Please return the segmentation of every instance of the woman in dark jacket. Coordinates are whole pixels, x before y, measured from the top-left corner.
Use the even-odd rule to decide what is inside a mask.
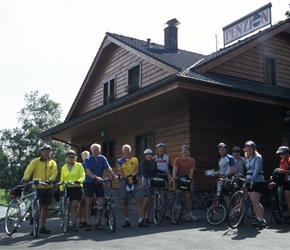
[[[150,204],[152,201],[152,197],[154,190],[154,188],[149,187],[149,182],[151,178],[155,178],[158,177],[158,170],[156,162],[152,159],[153,155],[153,151],[150,149],[145,149],[144,154],[146,159],[142,161],[141,165],[142,177],[142,188],[144,197],[143,206],[143,215],[144,221],[148,224],[149,224],[149,220]]]

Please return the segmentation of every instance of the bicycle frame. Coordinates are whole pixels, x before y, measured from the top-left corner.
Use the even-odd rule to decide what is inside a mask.
[[[166,181],[166,186],[162,188],[156,188],[154,189],[153,200],[153,206],[152,213],[154,221],[154,222],[158,227],[161,223],[163,218],[163,216],[165,213],[165,208],[162,191],[168,188],[167,183]]]
[[[280,224],[282,221],[282,217],[286,218],[288,216],[288,212],[287,205],[284,198],[284,194],[283,185],[278,185],[276,190],[275,191],[272,195],[271,199],[272,205],[272,215],[277,224]]]
[[[243,220],[245,214],[250,218],[255,218],[255,216],[252,210],[251,205],[250,199],[248,193],[247,184],[248,184],[247,180],[243,178],[239,178],[243,183],[241,190],[236,192],[235,193],[232,197],[229,205],[228,214],[228,218],[229,226],[232,228],[236,228],[240,225]]]
[[[7,235],[11,236],[16,231],[19,226],[20,222],[24,219],[30,208],[31,208],[31,220],[30,222],[33,226],[33,234],[35,238],[38,236],[39,230],[39,222],[40,212],[39,201],[37,195],[37,190],[39,185],[48,185],[45,183],[40,181],[40,179],[34,179],[26,185],[20,185],[16,187],[21,189],[21,194],[20,198],[13,198],[9,204],[6,215],[5,220],[5,230]],[[25,195],[23,190],[29,186],[33,187],[33,192]],[[12,219],[13,226],[14,228],[10,231],[11,221]]]
[[[214,194],[213,200],[213,204],[207,209],[206,218],[208,222],[212,225],[216,225],[215,226],[220,224],[225,220],[226,216],[227,213],[226,208],[222,203],[221,205],[221,197],[222,185],[224,181],[223,179],[218,179],[216,183],[217,187],[217,189],[215,193]]]

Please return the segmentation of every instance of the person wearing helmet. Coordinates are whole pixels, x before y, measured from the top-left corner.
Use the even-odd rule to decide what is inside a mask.
[[[246,162],[247,162],[245,158],[241,156],[241,151],[240,147],[236,146],[235,145],[232,149],[232,156],[233,156],[235,160],[235,164],[236,168],[235,176],[238,176],[243,177],[245,174],[245,170]]]
[[[256,220],[251,225],[257,228],[262,229],[267,227],[266,221],[264,215],[264,208],[260,202],[261,196],[263,192],[264,188],[264,181],[265,183],[263,172],[263,160],[261,156],[256,149],[256,144],[252,141],[247,141],[245,144],[245,157],[247,160],[246,167],[247,171],[246,178],[249,183],[251,183],[248,189],[249,196],[252,202],[254,211],[256,216]]]
[[[66,153],[66,159],[67,163],[62,167],[61,171],[60,182],[66,182],[70,181],[74,183],[74,185],[68,185],[67,188],[67,194],[69,198],[70,202],[71,223],[72,223],[69,228],[72,231],[78,231],[78,227],[76,225],[77,214],[78,204],[82,197],[82,190],[83,184],[85,177],[85,172],[82,164],[78,162],[76,162],[76,154],[74,150],[68,150]],[[62,193],[64,190],[64,185],[60,185],[59,189]]]
[[[144,152],[145,158],[142,162],[141,164],[142,180],[142,188],[144,197],[143,206],[142,211],[143,209],[143,215],[144,221],[148,226],[150,223],[149,219],[150,205],[152,201],[152,196],[154,192],[154,188],[150,187],[149,184],[150,179],[158,177],[157,166],[156,162],[152,159],[153,157],[153,151],[150,149],[146,149]]]
[[[129,217],[129,197],[134,198],[136,206],[138,218],[138,227],[146,227],[146,223],[144,223],[142,215],[142,204],[140,194],[140,189],[138,183],[137,175],[139,171],[139,167],[138,158],[131,156],[131,146],[127,144],[122,146],[123,157],[117,160],[117,166],[119,171],[120,179],[120,193],[123,200],[123,206],[125,218],[125,222],[123,228],[131,227],[131,223]]]
[[[199,219],[195,216],[192,213],[192,197],[194,190],[194,186],[193,177],[195,169],[195,161],[194,159],[190,157],[190,150],[188,145],[181,145],[180,149],[181,151],[181,157],[176,157],[173,164],[172,179],[173,182],[182,176],[187,176],[191,181],[191,187],[189,191],[182,191],[184,192],[185,202],[186,216],[185,214],[186,220],[186,221],[190,221],[197,222]]]
[[[41,214],[40,215],[40,227],[39,234],[45,234],[50,233],[50,230],[47,230],[45,227],[46,218],[48,213],[48,206],[52,203],[53,195],[52,189],[53,187],[53,182],[56,178],[58,173],[57,169],[57,165],[55,161],[51,158],[51,154],[52,148],[49,144],[44,144],[41,148],[41,157],[34,159],[27,167],[24,173],[23,179],[21,181],[24,185],[27,184],[30,177],[37,178],[41,179],[41,182],[45,182],[49,185],[42,186],[41,184],[38,188],[37,193],[40,203]]]
[[[280,146],[277,151],[276,154],[278,154],[280,157],[281,158],[279,167],[276,171],[278,172],[276,173],[284,174],[283,183],[283,190],[285,199],[287,204],[288,210],[288,218],[287,216],[284,220],[284,222],[286,222],[290,221],[290,165],[289,148],[286,146]]]
[[[217,175],[221,178],[230,178],[235,175],[236,171],[235,161],[234,157],[229,154],[228,153],[228,148],[226,144],[222,142],[218,144],[217,148],[220,155],[220,159],[218,164],[219,168],[215,173],[215,175]],[[223,186],[222,189],[223,198],[227,206],[227,208],[230,202],[230,198],[232,194],[233,189],[226,187],[228,186]]]
[[[94,143],[90,147],[92,154],[84,160],[85,174],[86,172],[85,179],[85,196],[86,216],[85,221],[83,225],[86,231],[91,230],[91,224],[89,223],[91,215],[92,198],[94,194],[96,195],[98,204],[97,210],[95,229],[100,230],[102,229],[101,222],[101,217],[105,200],[104,197],[104,188],[103,186],[104,170],[106,170],[115,178],[119,178],[114,173],[105,156],[100,154],[101,150],[101,144]]]
[[[157,153],[153,158],[153,160],[157,163],[158,173],[158,177],[161,178],[165,179],[165,180],[167,183],[167,187],[169,187],[168,183],[168,174],[170,173],[171,177],[172,175],[172,167],[171,160],[168,155],[165,154],[165,149],[166,147],[164,143],[161,143],[157,144]],[[168,189],[167,189],[162,190],[162,191],[164,202],[164,212],[165,218],[170,219],[170,218],[169,214],[167,214],[168,194]]]

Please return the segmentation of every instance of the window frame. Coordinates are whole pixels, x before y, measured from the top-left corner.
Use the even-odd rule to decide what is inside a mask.
[[[113,77],[103,83],[103,105],[108,104],[115,100],[116,100],[116,77]],[[113,93],[113,94],[111,93],[112,91]]]
[[[264,56],[264,83],[265,85],[276,86],[277,84],[277,76],[276,63],[276,59],[272,57],[266,56]]]
[[[133,93],[141,88],[141,62],[139,62],[129,67],[127,73],[127,90],[128,94]],[[138,77],[136,77],[134,76],[134,72],[137,71],[138,69]],[[134,78],[133,80],[136,82],[131,82],[132,80],[132,78]]]

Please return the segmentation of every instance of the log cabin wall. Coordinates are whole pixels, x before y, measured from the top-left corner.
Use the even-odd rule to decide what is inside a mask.
[[[264,58],[267,57],[275,59],[276,69],[276,86],[290,88],[290,69],[289,71],[290,63],[290,55],[289,36],[278,35],[271,38],[252,48],[230,60],[220,64],[219,66],[209,71],[212,73],[220,74],[243,79],[257,82],[264,83]]]
[[[141,82],[140,87],[145,87],[169,76],[171,73],[149,62],[142,59],[135,54],[118,46],[114,45],[109,45],[106,49],[108,53],[103,53],[107,56],[100,60],[102,64],[97,66],[94,70],[93,75],[93,79],[88,85],[87,89],[85,90],[86,98],[79,102],[81,105],[76,108],[71,118],[79,116],[89,111],[99,107],[103,105],[103,84],[113,78],[115,78],[116,82],[116,91],[115,98],[117,99],[129,94],[127,90],[128,82],[128,71],[135,66],[140,65],[141,67],[140,71],[141,73]]]

